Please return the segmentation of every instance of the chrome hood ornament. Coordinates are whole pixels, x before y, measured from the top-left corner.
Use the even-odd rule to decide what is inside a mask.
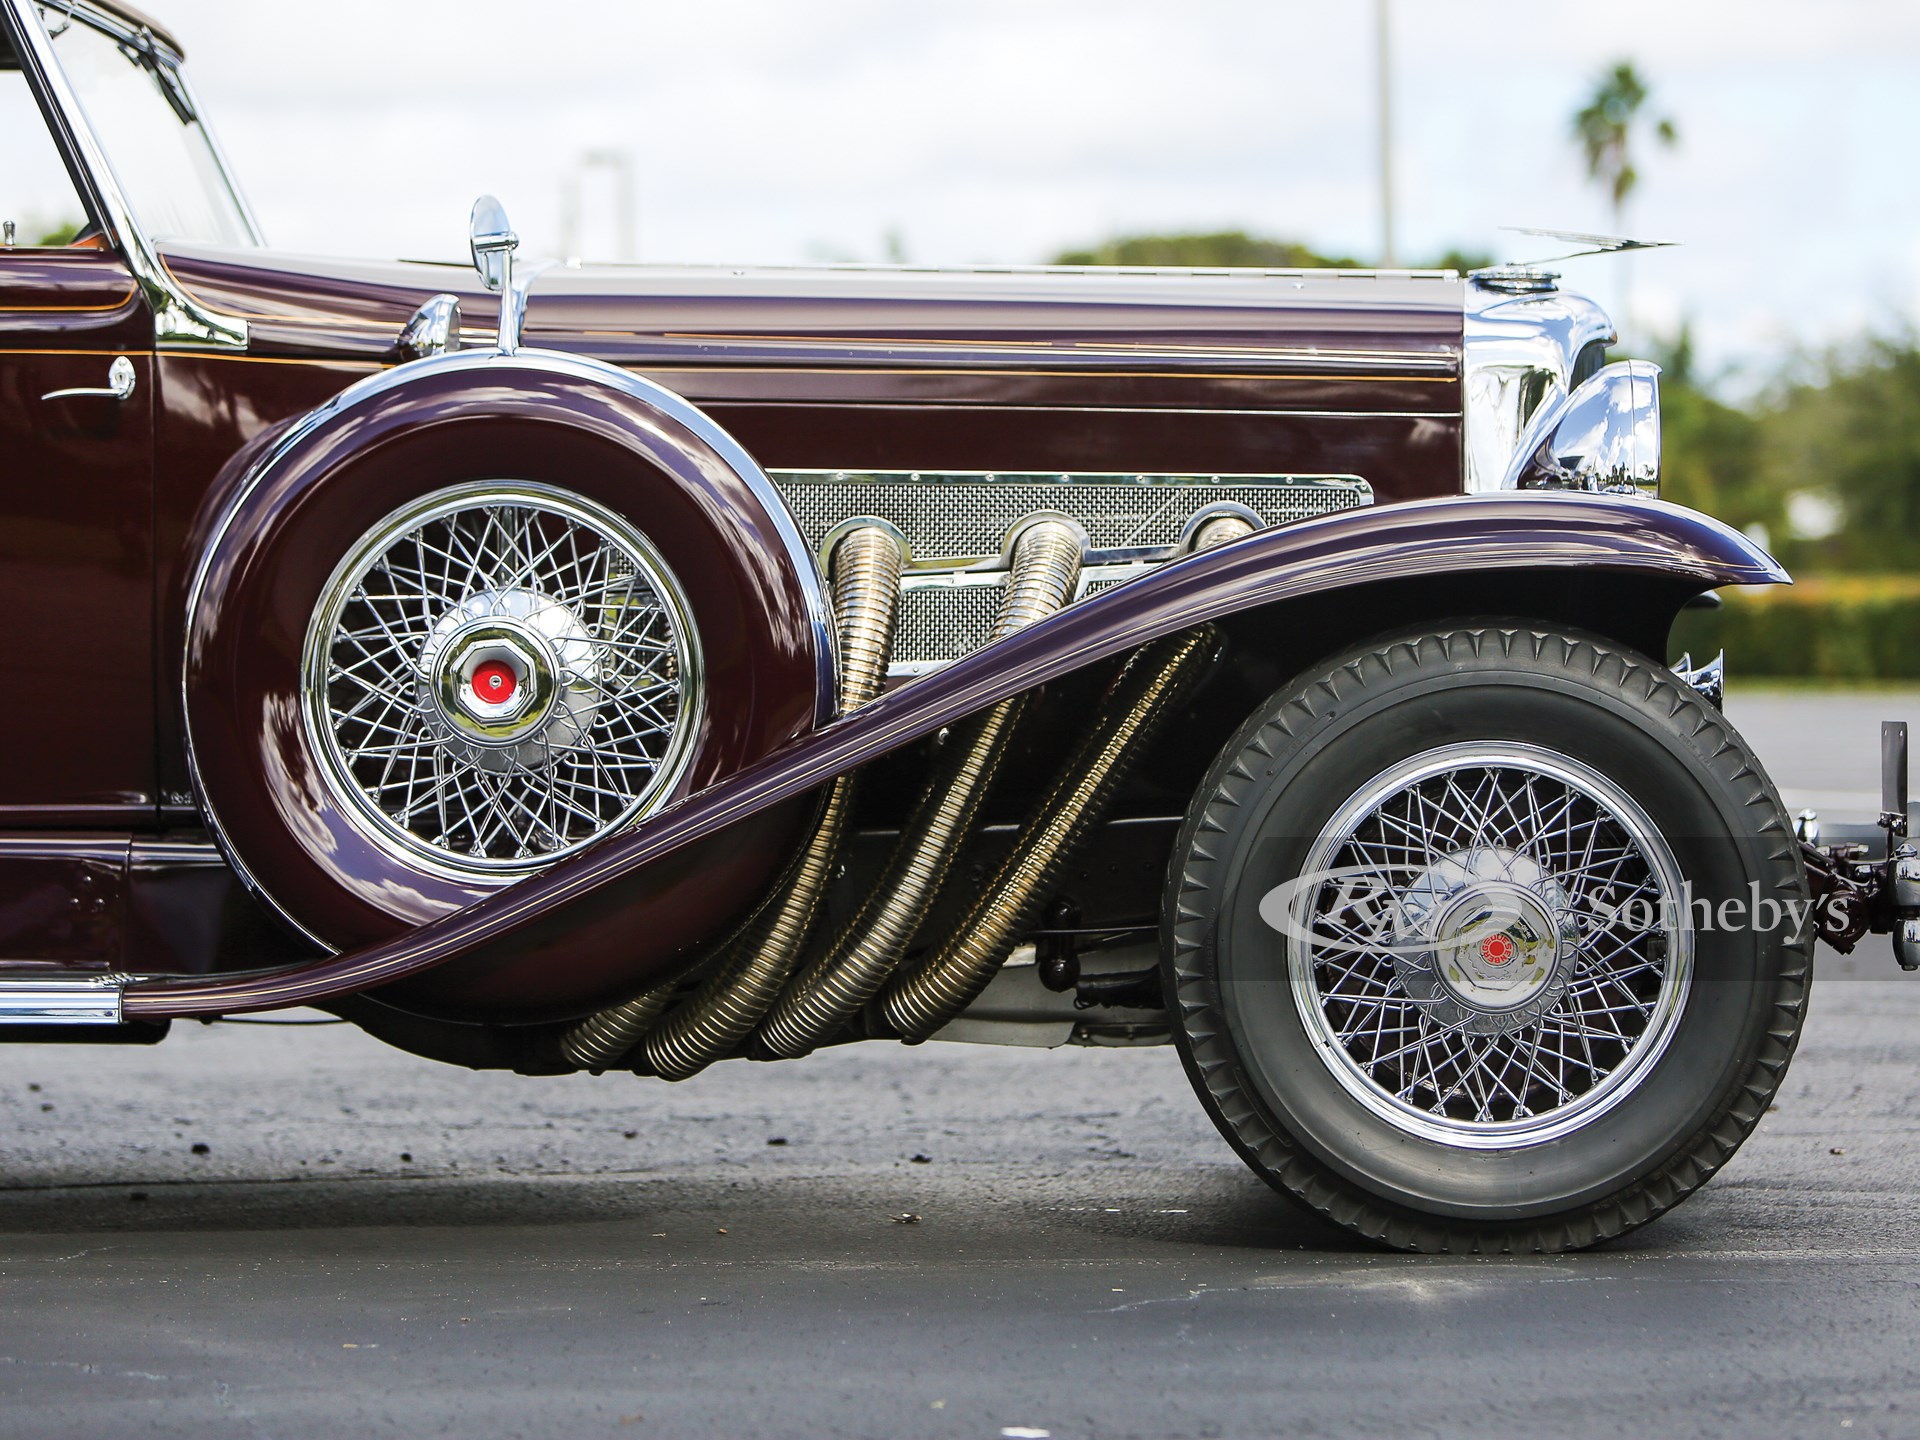
[[[1544,257],[1540,260],[1520,263],[1545,263],[1597,254],[1617,253],[1646,249],[1675,247],[1681,242],[1666,240],[1648,240],[1565,230],[1524,227],[1502,227],[1506,232],[1556,240],[1584,247],[1568,254]]]
[[[1513,294],[1551,292],[1558,288],[1559,272],[1543,268],[1549,264],[1597,255],[1676,246],[1680,242],[1664,240],[1646,240],[1575,231],[1508,226],[1503,228],[1506,232],[1556,240],[1582,247],[1569,252],[1480,268],[1469,272],[1468,279],[1483,288]]]

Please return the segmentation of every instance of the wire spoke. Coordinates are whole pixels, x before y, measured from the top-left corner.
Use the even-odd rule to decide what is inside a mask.
[[[359,811],[404,846],[463,867],[514,872],[582,846],[632,819],[656,795],[685,743],[692,638],[667,597],[679,593],[646,548],[610,516],[602,524],[578,501],[552,505],[537,494],[487,491],[379,528],[363,541],[354,564],[316,618],[325,641],[310,668],[309,693],[316,726]],[[467,634],[483,623],[508,632],[522,653],[541,656],[538,671],[515,672],[520,684],[551,674],[518,731],[488,732],[453,700],[470,671],[449,669]]]
[[[1315,854],[1327,857],[1327,870],[1298,913],[1310,922],[1294,940],[1307,986],[1300,1001],[1325,1039],[1327,1064],[1346,1065],[1383,1114],[1419,1116],[1454,1134],[1499,1133],[1551,1121],[1603,1096],[1673,1024],[1683,975],[1672,959],[1687,920],[1675,910],[1677,865],[1661,836],[1635,828],[1603,776],[1586,784],[1515,758],[1470,753],[1457,764],[1406,770],[1419,777],[1372,791],[1342,832],[1325,834]],[[1488,914],[1489,896],[1527,896],[1506,906],[1549,918],[1549,964],[1511,991],[1464,976],[1456,943],[1447,916]]]

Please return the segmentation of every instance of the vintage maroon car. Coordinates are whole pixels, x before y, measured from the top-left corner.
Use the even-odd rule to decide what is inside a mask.
[[[1662,664],[1675,614],[1719,588],[1788,578],[1742,534],[1659,499],[1656,369],[1607,359],[1609,321],[1546,274],[528,267],[490,198],[472,212],[474,268],[314,261],[268,251],[208,130],[170,34],[113,0],[0,0],[0,78],[18,115],[38,112],[86,222],[49,244],[8,222],[0,257],[0,436],[9,496],[0,536],[0,665],[19,742],[0,793],[0,1039],[150,1041],[174,1019],[319,1005],[412,1052],[466,1066],[688,1077],[720,1058],[789,1059],[850,1040],[1177,1045],[1206,1111],[1258,1175],[1356,1232],[1408,1249],[1560,1249],[1615,1236],[1683,1199],[1734,1152],[1778,1087],[1801,1026],[1816,928],[1847,942],[1872,923],[1920,955],[1913,862],[1804,850],[1759,762],[1717,709],[1718,668]]]

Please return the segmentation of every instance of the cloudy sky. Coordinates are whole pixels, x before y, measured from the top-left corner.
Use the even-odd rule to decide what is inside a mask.
[[[709,262],[883,259],[891,235],[912,262],[1028,263],[1117,232],[1243,228],[1369,257],[1379,245],[1373,4],[1270,0],[699,0],[559,0],[147,0],[184,39],[199,88],[275,245],[322,251],[450,256],[462,250],[467,205],[483,189],[500,195],[532,250],[561,250],[568,176],[581,195],[573,249],[610,257],[618,242],[613,171],[581,163],[595,149],[632,157],[642,259]],[[1920,98],[1920,7],[1911,0],[1637,0],[1516,6],[1509,0],[1392,0],[1398,227],[1403,258],[1461,245],[1526,259],[1543,243],[1501,231],[1512,224],[1603,231],[1611,221],[1569,138],[1569,116],[1608,62],[1631,56],[1683,136],[1675,152],[1648,151],[1627,229],[1685,246],[1635,261],[1632,312],[1642,333],[1691,320],[1712,364],[1732,367],[1920,317],[1920,182],[1910,145]],[[1617,305],[1611,262],[1583,261],[1569,277]]]

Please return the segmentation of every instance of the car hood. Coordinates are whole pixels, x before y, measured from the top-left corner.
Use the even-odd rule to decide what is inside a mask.
[[[1137,363],[1189,372],[1213,369],[1397,371],[1457,375],[1462,325],[1462,286],[1451,274],[1312,271],[1169,272],[1096,269],[974,269],[591,266],[569,264],[544,268],[531,286],[523,341],[644,368],[662,363],[887,366],[1040,364],[1050,369]],[[170,247],[164,257],[176,280],[208,307],[248,322],[251,350],[263,354],[392,358],[400,328],[423,299],[444,291],[462,299],[464,345],[492,344],[498,301],[465,264],[408,261],[366,262],[255,251]]]
[[[1463,283],[1449,274],[1316,272],[552,266],[533,279],[523,344],[595,357],[658,383],[706,411],[768,469],[1361,475],[1382,501],[1453,492],[1461,484]],[[467,265],[325,260],[271,253],[171,249],[165,257],[177,281],[210,308],[246,321],[250,358],[311,361],[314,385],[280,385],[281,403],[300,403],[344,373],[395,364],[400,330],[421,300],[443,291],[461,297],[465,347],[492,346],[499,303]]]

